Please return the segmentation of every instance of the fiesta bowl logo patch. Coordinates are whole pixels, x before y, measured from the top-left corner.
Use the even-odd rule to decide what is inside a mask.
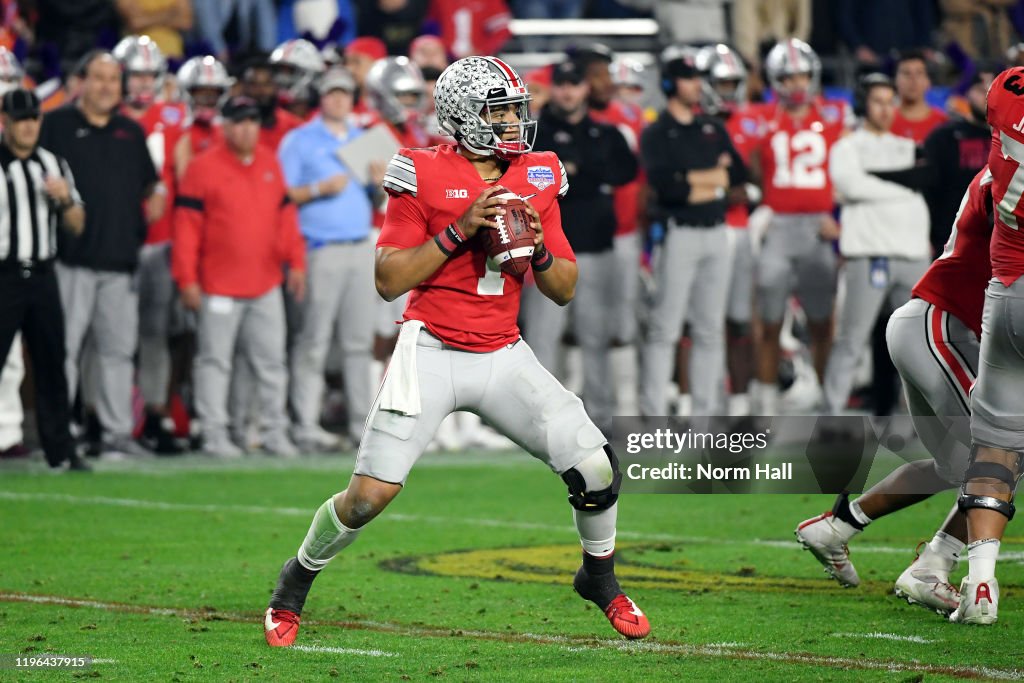
[[[554,173],[550,167],[544,166],[532,166],[527,168],[527,181],[541,191],[555,184],[555,180]]]

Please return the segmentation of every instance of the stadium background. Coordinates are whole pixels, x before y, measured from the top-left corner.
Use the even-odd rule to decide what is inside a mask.
[[[93,480],[51,479],[37,460],[3,459],[0,489],[6,556],[0,563],[0,654],[55,652],[96,656],[98,675],[122,681],[148,676],[301,679],[428,678],[550,680],[553,676],[646,679],[760,676],[769,679],[1020,679],[1019,662],[995,643],[1020,640],[1021,540],[1005,538],[1004,614],[995,630],[958,629],[891,599],[890,583],[951,503],[952,493],[878,524],[857,559],[869,581],[856,592],[839,592],[790,539],[794,523],[832,501],[806,496],[630,496],[623,513],[623,579],[643,590],[657,629],[654,643],[629,647],[592,637],[592,616],[562,584],[542,548],[573,543],[559,482],[545,478],[531,461],[488,436],[430,460],[341,571],[335,566],[309,606],[325,616],[306,632],[310,650],[272,656],[263,651],[257,628],[268,576],[323,494],[323,478],[340,479],[351,467],[351,454],[283,461],[259,455],[231,464],[191,455],[167,460],[101,461]],[[763,97],[759,61],[777,38],[806,38],[822,58],[825,95],[850,100],[858,73],[892,70],[897,50],[924,49],[934,83],[927,100],[955,116],[966,113],[962,95],[978,72],[1021,63],[1024,3],[987,1],[643,2],[401,2],[284,2],[194,0],[189,31],[139,21],[145,15],[180,18],[175,1],[4,1],[4,40],[49,110],[73,98],[72,66],[89,48],[112,48],[124,34],[150,32],[169,55],[171,73],[188,56],[215,54],[239,77],[244,66],[291,38],[310,38],[329,58],[359,36],[389,36],[388,52],[403,55],[415,36],[441,33],[461,9],[489,27],[492,48],[524,73],[563,61],[565,53],[601,43],[644,64],[644,104],[653,111],[662,105],[656,68],[658,52],[669,44],[744,43],[754,97]],[[533,567],[512,566],[499,549],[538,546]],[[516,520],[496,491],[515,490],[532,505]],[[234,7],[220,31],[209,26],[201,3]],[[740,5],[790,22],[744,19]],[[32,451],[35,431],[28,412],[23,441]],[[495,549],[494,556],[468,559],[454,553]],[[31,398],[31,372],[21,394]],[[794,356],[802,354],[798,328]]]

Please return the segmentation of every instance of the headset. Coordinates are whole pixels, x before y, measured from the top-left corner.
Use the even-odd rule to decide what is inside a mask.
[[[853,110],[856,116],[863,117],[867,115],[867,102],[868,96],[871,90],[876,87],[886,87],[895,90],[893,82],[886,74],[876,72],[865,74],[859,78],[854,94]]]

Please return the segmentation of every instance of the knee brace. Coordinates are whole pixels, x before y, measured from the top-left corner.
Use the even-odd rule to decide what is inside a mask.
[[[750,322],[744,322],[726,319],[726,329],[729,336],[733,341],[747,343],[751,342],[752,326]]]
[[[569,490],[568,502],[577,510],[591,512],[609,509],[617,500],[622,478],[617,458],[609,444],[605,444],[602,450],[595,452],[576,466],[561,475]]]
[[[977,447],[971,449],[968,467],[964,475],[964,482],[957,502],[959,511],[965,512],[969,509],[989,509],[1003,514],[1008,520],[1012,519],[1015,513],[1015,507],[1013,501],[1017,485],[1022,475],[1022,461],[1024,461],[1024,454],[1016,452],[1016,460],[1013,471],[1004,464],[984,461],[980,462],[976,461]],[[970,493],[967,489],[973,483],[977,484],[976,479],[994,479],[1006,485],[1009,489],[1010,501],[1005,501],[984,493]]]

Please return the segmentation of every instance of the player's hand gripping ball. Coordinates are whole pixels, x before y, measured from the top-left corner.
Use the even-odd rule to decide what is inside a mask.
[[[489,257],[499,264],[502,271],[508,274],[522,276],[530,269],[535,246],[534,241],[536,233],[532,226],[532,217],[526,204],[517,194],[506,192],[495,196],[508,202],[501,207],[505,210],[505,215],[495,215],[492,219],[497,228],[484,227],[480,228],[480,236]]]

